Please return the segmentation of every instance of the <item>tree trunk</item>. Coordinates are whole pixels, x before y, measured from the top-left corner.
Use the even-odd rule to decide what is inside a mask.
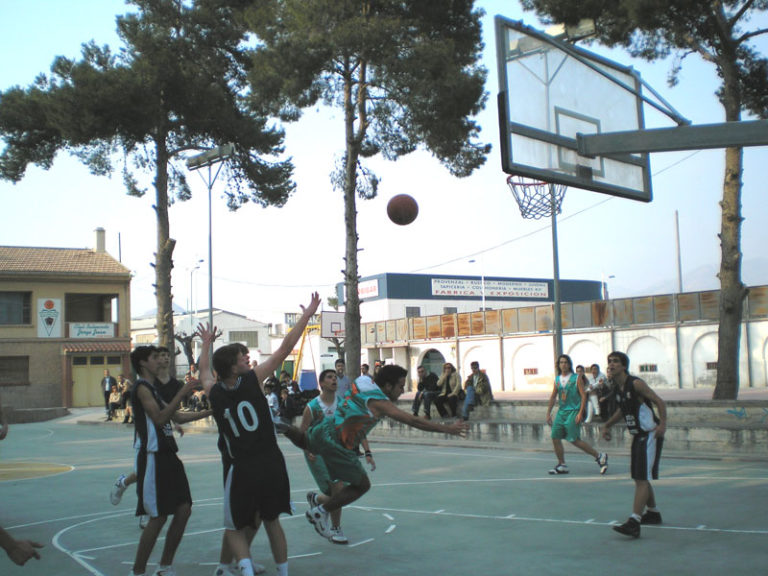
[[[345,338],[345,351],[346,374],[352,380],[360,374],[361,342],[361,331],[360,303],[358,291],[358,238],[356,226],[356,193],[357,165],[359,157],[359,147],[355,133],[355,109],[352,96],[353,80],[350,76],[345,78],[344,97],[345,131],[344,201],[346,242],[345,247]]]
[[[741,267],[742,255],[740,250],[741,228],[741,198],[743,159],[742,148],[727,148],[726,153],[725,171],[723,190],[720,239],[721,247],[719,321],[717,378],[713,399],[736,399],[739,391],[739,356],[743,302],[747,291],[741,280]],[[734,57],[732,62],[720,62],[723,75],[723,103],[726,114],[726,121],[739,121],[741,106],[740,86]]]
[[[171,272],[173,267],[172,256],[176,241],[170,238],[169,234],[168,172],[167,174],[168,154],[164,139],[158,138],[156,142],[156,159],[157,163],[155,184],[156,194],[156,203],[154,207],[157,218],[157,250],[155,256],[155,285],[157,304],[157,314],[156,321],[160,346],[166,346],[170,352],[171,362],[171,374],[175,374],[175,345],[173,320]]]

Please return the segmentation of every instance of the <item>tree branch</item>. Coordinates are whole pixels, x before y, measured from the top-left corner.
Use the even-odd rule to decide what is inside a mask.
[[[754,31],[746,33],[737,39],[736,42],[740,44],[749,39],[760,35],[768,33],[768,29],[759,29]]]
[[[751,8],[754,3],[754,0],[747,0],[732,18],[728,22],[729,27],[732,29],[739,20],[744,14],[746,12]]]

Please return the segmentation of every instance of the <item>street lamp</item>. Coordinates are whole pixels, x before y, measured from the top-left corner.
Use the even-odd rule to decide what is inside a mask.
[[[196,316],[197,310],[195,305],[194,294],[194,285],[193,281],[194,277],[194,273],[200,268],[200,264],[205,261],[203,259],[199,259],[194,266],[190,268],[190,278],[189,297],[189,301],[188,312],[190,316],[190,334],[194,333],[194,320]]]
[[[606,278],[604,274],[601,273],[602,295],[604,300],[609,300],[609,292],[607,280],[610,279],[614,279],[616,275],[610,275]]]
[[[481,265],[481,311],[485,311],[485,286],[484,271]],[[471,259],[468,263],[476,263],[476,259]]]
[[[223,166],[223,161],[232,156],[234,149],[234,144],[226,144],[196,155],[187,159],[187,168],[192,171],[207,167],[208,169],[207,178],[201,174],[201,177],[207,185],[208,195],[208,261],[209,283],[209,301],[208,305],[209,311],[209,325],[213,327],[213,269],[212,246],[212,188]],[[218,165],[214,175],[213,171],[213,165]]]

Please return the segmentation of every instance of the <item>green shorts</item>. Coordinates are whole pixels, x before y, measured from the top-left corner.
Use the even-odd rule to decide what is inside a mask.
[[[332,419],[327,418],[307,430],[308,447],[309,451],[322,458],[330,480],[332,482],[342,481],[355,486],[359,486],[367,475],[355,451],[346,448],[337,441]]]
[[[558,410],[553,423],[551,431],[551,439],[564,439],[570,442],[580,440],[580,426],[575,421],[580,410]]]
[[[331,488],[334,483],[331,478],[324,460],[322,456],[314,453],[314,460],[311,460],[305,453],[305,459],[309,469],[320,491],[327,496],[331,496]]]

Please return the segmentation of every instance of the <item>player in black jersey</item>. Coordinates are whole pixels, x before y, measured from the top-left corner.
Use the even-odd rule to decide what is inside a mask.
[[[227,461],[231,463],[225,482],[224,499],[224,520],[226,541],[236,560],[242,576],[253,576],[253,566],[250,556],[250,544],[262,520],[268,536],[278,576],[288,576],[287,543],[279,518],[281,513],[291,513],[290,500],[290,487],[284,459],[277,442],[274,421],[260,384],[281,366],[283,361],[293,349],[320,303],[319,295],[315,292],[300,318],[275,352],[252,370],[248,348],[241,344],[232,344],[220,347],[213,355],[212,363],[219,381],[214,380],[211,370],[210,350],[217,335],[215,327],[200,324],[197,332],[203,342],[199,364],[200,381],[212,407]]]
[[[182,387],[181,381],[170,375],[170,350],[166,347],[161,346],[157,347],[158,359],[158,373],[155,381],[155,385],[161,397],[166,404],[170,403]],[[125,491],[133,484],[137,482],[137,475],[135,469],[127,474],[122,474],[115,480],[110,492],[110,500],[113,505],[119,504]],[[142,515],[139,521],[139,526],[143,529],[148,521],[148,516]],[[184,431],[180,425],[174,423],[173,430],[183,437]],[[206,417],[212,414],[210,410],[205,413]],[[128,392],[132,396],[132,390]]]
[[[614,385],[618,410],[605,422],[602,435],[607,440],[611,439],[610,427],[624,417],[628,432],[633,436],[631,452],[631,476],[635,483],[633,512],[626,523],[612,527],[616,532],[636,538],[640,537],[640,524],[660,524],[662,520],[661,515],[656,506],[655,494],[650,481],[658,479],[658,471],[664,436],[666,429],[666,404],[643,380],[628,374],[629,360],[627,355],[621,352],[613,352],[608,356],[607,375]],[[658,417],[654,412],[653,405],[658,409]]]
[[[182,386],[169,403],[164,401],[155,383],[161,362],[155,346],[138,346],[131,354],[131,361],[138,378],[134,386],[133,401],[135,424],[135,446],[137,450],[137,489],[138,497],[137,516],[145,514],[150,517],[140,539],[131,575],[138,576],[145,574],[146,565],[159,534],[169,515],[174,516],[168,530],[159,566],[155,572],[156,576],[170,576],[176,574],[172,566],[174,555],[182,538],[191,510],[191,497],[189,485],[183,465],[176,453],[178,449],[172,431],[171,420],[180,423],[193,421],[210,414],[203,412],[189,413],[177,412],[180,402],[192,390],[191,382]]]

